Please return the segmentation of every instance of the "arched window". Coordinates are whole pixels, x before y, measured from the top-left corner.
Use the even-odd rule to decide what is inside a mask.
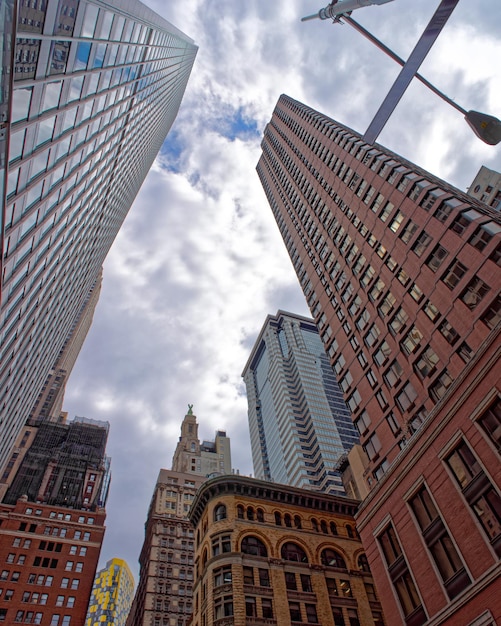
[[[214,521],[220,521],[226,519],[227,515],[226,512],[226,506],[223,504],[219,504],[215,507],[214,512]]]
[[[203,569],[206,565],[208,558],[208,553],[206,548],[203,553],[202,560],[202,567]]]
[[[292,527],[292,519],[290,515],[291,514],[285,514],[284,517],[284,523],[286,527]]]
[[[338,533],[337,527],[335,523],[334,522],[330,522],[330,530],[333,535],[337,535]]]
[[[345,570],[347,569],[345,561],[341,555],[333,549],[328,548],[323,550],[321,556],[321,561],[323,565],[334,567]]]
[[[247,506],[247,518],[248,520],[253,521],[255,516],[253,508],[249,506],[248,508]]]
[[[257,556],[267,557],[267,550],[265,544],[261,540],[256,537],[252,536],[247,536],[242,540],[241,547],[241,553]]]
[[[301,523],[301,519],[298,515],[294,516],[294,524],[297,529],[301,529],[302,527]]]
[[[191,445],[191,451],[194,452],[196,451],[196,446],[194,442],[192,442]]]
[[[238,505],[237,508],[237,518],[240,519],[244,519],[245,515],[244,514],[244,508],[242,505]]]
[[[264,512],[262,509],[258,508],[257,511],[257,521],[262,522],[264,522]]]
[[[314,518],[312,518],[311,521],[312,529],[317,532],[318,532],[319,528],[318,525],[318,521]]]
[[[308,561],[305,551],[298,545],[292,542],[287,542],[282,546],[281,551],[281,555],[284,560],[293,561],[303,563],[307,563]]]
[[[328,533],[327,524],[324,520],[321,520],[321,531],[326,534]]]
[[[282,526],[282,518],[280,513],[279,512],[275,512],[274,516],[275,518],[275,524],[280,526],[281,524]]]
[[[349,538],[354,538],[354,532],[352,527],[350,526],[352,525],[347,524],[346,527],[347,534]]]
[[[357,562],[360,570],[369,573],[371,572],[367,557],[365,554],[361,554],[358,558]]]

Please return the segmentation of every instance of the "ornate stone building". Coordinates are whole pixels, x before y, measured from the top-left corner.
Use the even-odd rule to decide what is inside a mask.
[[[354,516],[358,501],[239,476],[215,477],[205,483],[198,492],[189,515],[195,530],[195,570],[193,626],[251,626],[263,624],[281,626],[316,624],[324,626],[382,626],[384,622],[366,557],[355,529]]]
[[[181,426],[181,434],[173,458],[172,470],[161,469],[156,483],[145,526],[145,538],[139,559],[140,563],[140,574],[138,586],[128,620],[128,626],[183,626],[189,623],[192,611],[194,540],[194,532],[187,515],[198,489],[206,479],[207,474],[223,474],[231,472],[230,441],[222,431],[217,431],[214,442],[198,440],[198,424],[190,406]]]

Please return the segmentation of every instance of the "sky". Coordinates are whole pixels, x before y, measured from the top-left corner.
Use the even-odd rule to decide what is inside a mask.
[[[217,429],[225,430],[231,441],[233,467],[248,476],[253,473],[247,422],[247,402],[241,373],[266,316],[281,309],[309,316],[301,290],[255,170],[260,154],[260,139],[280,94],[285,93],[363,134],[401,68],[348,25],[317,20],[301,23],[300,17],[315,13],[328,3],[324,0],[195,0],[147,0],[148,5],[194,40],[199,49],[179,114],[105,262],[102,292],[91,329],[68,383],[64,407],[71,419],[76,415],[110,422],[108,453],[112,458],[112,482],[107,508],[107,531],[101,555],[101,565],[114,556],[126,559],[138,581],[138,559],[144,537],[144,522],[159,470],[170,467],[182,420],[191,403],[198,420],[200,439],[213,439]],[[480,110],[501,118],[501,8],[498,0],[461,0],[420,69],[420,73],[466,110]],[[414,79],[377,141],[465,191],[482,165],[501,171],[501,147],[487,146],[475,137],[459,113]],[[407,58],[438,5],[440,0],[395,0],[384,5],[360,9],[351,15],[403,58]]]

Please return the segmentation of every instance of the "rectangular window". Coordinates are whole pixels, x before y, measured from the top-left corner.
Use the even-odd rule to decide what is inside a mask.
[[[317,624],[318,624],[318,620],[316,608],[316,605],[312,604],[306,604],[305,606],[307,621],[308,623]]]
[[[450,599],[456,596],[472,583],[464,567],[460,557],[445,527],[444,523],[435,506],[430,494],[425,485],[408,501],[421,531],[423,539],[436,565]]]
[[[262,616],[265,619],[273,619],[273,609],[272,600],[267,598],[262,598],[261,600]]]
[[[285,572],[285,578],[286,588],[289,590],[297,590],[297,587],[296,576],[294,572]]]
[[[471,310],[475,309],[480,302],[490,290],[490,287],[479,278],[475,276],[468,284],[465,290],[461,295],[461,299]]]
[[[429,301],[428,301],[423,305],[423,310],[424,312],[431,321],[436,321],[440,315],[438,308]]]
[[[495,402],[482,414],[478,421],[482,428],[496,448],[499,454],[501,451],[501,401],[498,397]]]
[[[365,334],[364,341],[365,343],[368,347],[372,347],[377,341],[379,337],[381,332],[376,324],[373,324],[366,335]]]
[[[296,602],[290,602],[289,604],[289,608],[290,618],[291,622],[300,622],[302,621],[301,616],[300,604]]]
[[[401,343],[402,349],[409,355],[416,351],[420,344],[423,338],[422,334],[416,326],[412,326],[408,333],[406,334]]]
[[[412,384],[409,382],[404,385],[403,388],[396,397],[396,401],[402,412],[410,411],[414,406],[415,400],[417,399],[418,395],[415,389]]]
[[[450,375],[447,370],[444,370],[437,378],[430,387],[429,390],[430,395],[434,400],[438,402],[446,393],[447,389],[452,385],[453,379]]]
[[[434,272],[436,272],[448,254],[447,250],[439,244],[437,244],[430,255],[426,261],[426,265]]]
[[[388,360],[391,355],[391,349],[388,343],[384,339],[383,341],[377,350],[374,354],[374,361],[381,366]]]
[[[394,208],[394,204],[388,201],[383,209],[379,215],[379,219],[383,222],[387,221]]]
[[[301,586],[303,592],[311,593],[313,591],[311,582],[311,578],[309,575],[305,574],[300,574]]]
[[[498,295],[488,307],[482,316],[482,320],[490,329],[494,329],[501,321],[501,296]]]
[[[232,575],[231,566],[225,566],[225,567],[214,570],[214,586],[219,586],[225,584],[231,584],[232,580]],[[252,568],[244,568],[250,571],[251,579],[251,583],[246,583],[245,577],[246,573],[244,570],[244,583],[249,584],[253,584],[252,572]]]
[[[421,257],[428,246],[432,242],[432,238],[429,234],[424,231],[422,231],[417,238],[415,242],[412,247],[412,251],[419,257]]]
[[[259,585],[265,587],[270,587],[270,583],[269,570],[260,568],[258,571],[259,579]]]
[[[385,287],[385,285],[384,281],[380,278],[378,278],[369,292],[369,296],[372,301],[376,301],[379,298],[383,291]]]
[[[479,521],[497,555],[501,557],[501,498],[481,468],[476,458],[466,443],[462,440],[454,451],[447,456],[446,461],[465,499]]]
[[[398,539],[391,523],[378,537],[378,540],[388,567],[388,571],[399,600],[401,608],[406,618],[412,613],[413,617],[412,624],[416,626],[423,626],[427,620],[426,615],[423,609],[413,580],[410,574],[407,563],[402,553]]]
[[[423,379],[428,376],[433,374],[439,361],[439,358],[430,346],[427,346],[422,353],[419,358],[414,364],[414,368],[417,374]]]
[[[247,597],[246,595],[245,600],[245,613],[246,617],[250,617],[252,618],[257,617],[256,604],[256,598],[254,597]]]
[[[441,333],[450,345],[454,345],[454,343],[459,339],[459,334],[446,319],[440,324],[439,329],[440,333]]]
[[[384,379],[387,385],[390,389],[397,386],[401,381],[401,377],[403,373],[403,369],[396,358],[391,364],[388,370],[384,374]]]
[[[359,417],[354,423],[354,424],[358,431],[362,435],[368,431],[371,421],[369,417],[368,412],[364,409],[361,413]]]
[[[453,290],[460,281],[468,269],[463,264],[456,260],[452,263],[444,274],[441,278],[442,282],[450,289]]]
[[[392,319],[389,325],[390,331],[394,334],[399,333],[406,323],[409,317],[405,310],[401,306],[397,311],[395,315]]]
[[[378,308],[378,313],[384,318],[393,308],[396,302],[396,297],[389,291]]]
[[[376,433],[374,433],[367,441],[364,446],[364,449],[369,459],[372,461],[378,458],[381,448],[381,444]]]
[[[214,602],[214,611],[215,619],[221,619],[225,617],[229,617],[233,616],[233,605],[232,596],[229,595],[216,598]]]
[[[417,229],[417,225],[411,220],[409,220],[400,235],[400,239],[405,243],[407,244],[410,240],[416,231]]]

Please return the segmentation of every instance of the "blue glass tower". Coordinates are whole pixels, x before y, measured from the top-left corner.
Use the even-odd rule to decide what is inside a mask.
[[[252,351],[243,373],[248,395],[248,417],[255,477],[284,484],[331,493],[344,494],[341,478],[335,468],[339,460],[359,439],[352,423],[350,413],[343,400],[342,393],[328,360],[314,320],[279,310],[276,316],[268,316]]]

